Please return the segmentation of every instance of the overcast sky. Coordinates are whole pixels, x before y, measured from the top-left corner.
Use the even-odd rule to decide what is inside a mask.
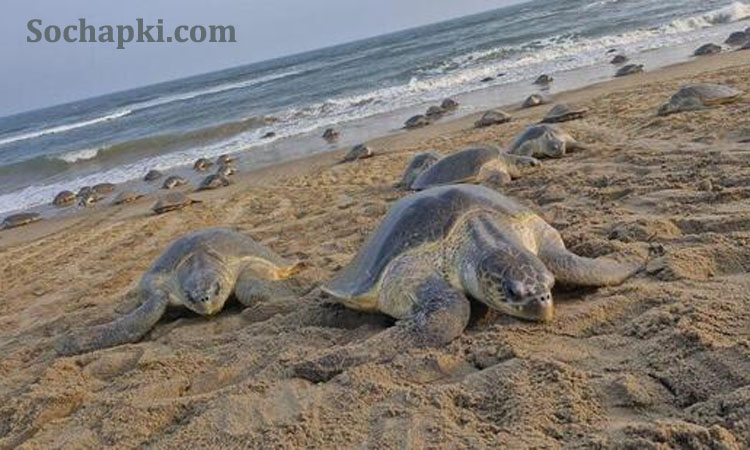
[[[368,37],[506,6],[521,0],[193,0],[3,0],[0,17],[0,116],[62,103],[149,84],[222,69]],[[41,19],[44,26],[77,24],[79,17],[94,25],[133,25],[139,16],[152,23],[163,18],[167,35],[178,25],[235,25],[238,43],[170,44],[149,43],[131,44],[121,51],[108,43],[26,43],[29,19]]]

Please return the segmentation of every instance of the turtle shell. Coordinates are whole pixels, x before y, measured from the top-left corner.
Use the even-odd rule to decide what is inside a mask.
[[[573,105],[565,103],[561,103],[555,105],[548,113],[542,121],[542,123],[554,123],[568,121],[578,119],[584,117],[589,110],[586,108],[577,107]]]
[[[412,183],[411,188],[415,190],[422,190],[441,185],[469,182],[473,181],[479,174],[483,166],[488,162],[499,157],[500,151],[495,148],[472,148],[463,150],[443,158],[438,161],[428,169],[420,174]]]
[[[42,220],[41,219],[41,215],[37,213],[21,213],[13,215],[7,217],[3,220],[2,227],[4,229],[8,229],[18,227]]]
[[[196,202],[181,192],[173,192],[162,196],[152,208],[152,209],[156,214],[160,214],[184,208]]]
[[[117,205],[131,203],[144,196],[141,194],[136,192],[128,191],[124,191],[117,195],[117,196],[113,202],[113,204]]]

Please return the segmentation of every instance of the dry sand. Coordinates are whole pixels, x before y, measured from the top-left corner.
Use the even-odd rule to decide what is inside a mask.
[[[548,108],[517,111],[512,123],[481,130],[471,129],[471,117],[373,142],[377,157],[350,165],[331,166],[338,154],[320,156],[246,175],[228,189],[197,195],[205,201],[184,211],[158,216],[148,214],[153,197],[122,207],[100,206],[91,212],[0,233],[0,448],[99,448],[106,447],[202,448],[210,446],[256,448],[749,448],[750,436],[750,144],[738,142],[750,139],[750,52],[711,57],[645,75],[621,79],[558,96],[592,108],[589,117],[564,126],[590,149],[550,161],[503,190],[533,208],[560,230],[570,249],[586,256],[602,255],[634,243],[648,243],[658,251],[644,272],[617,288],[557,292],[557,319],[549,324],[526,323],[476,308],[471,325],[459,339],[442,349],[410,351],[385,364],[365,364],[320,385],[289,377],[289,366],[335,347],[366,340],[390,324],[385,318],[354,313],[328,303],[315,293],[285,302],[290,311],[262,305],[243,312],[232,306],[213,319],[171,313],[142,342],[74,357],[56,357],[52,349],[55,339],[69,329],[107,321],[131,307],[123,298],[168,243],[185,233],[211,226],[235,226],[286,256],[304,259],[308,265],[302,276],[307,288],[330,276],[348,262],[393,201],[405,195],[391,188],[412,154],[430,148],[446,154],[473,143],[508,143],[524,126],[539,119]],[[738,102],[717,109],[658,118],[654,111],[682,84],[696,81],[721,82],[749,93]]]

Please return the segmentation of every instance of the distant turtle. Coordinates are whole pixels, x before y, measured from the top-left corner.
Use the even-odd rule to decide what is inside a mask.
[[[440,155],[435,152],[426,152],[424,153],[420,153],[414,156],[405,170],[401,180],[396,185],[397,188],[406,189],[410,189],[415,179],[422,173],[433,165],[440,159]]]
[[[499,109],[494,109],[485,112],[478,121],[475,122],[475,128],[481,128],[506,123],[512,120],[512,116],[511,115]]]
[[[131,191],[123,191],[117,195],[112,204],[116,205],[126,204],[134,202],[143,197],[143,194],[137,192]]]
[[[213,162],[205,158],[199,158],[199,159],[195,161],[193,168],[194,170],[199,172],[203,172],[207,170],[212,166],[213,166]]]
[[[9,229],[18,227],[26,225],[35,222],[40,221],[42,218],[40,214],[36,213],[19,213],[7,217],[3,220],[2,227],[4,229]]]
[[[491,82],[495,80],[495,77],[491,76],[488,76],[483,78],[479,81],[482,83],[487,83]]]
[[[76,194],[76,198],[79,199],[84,196],[87,195],[93,191],[91,186],[84,186],[79,189],[79,190]]]
[[[262,136],[262,139],[270,139],[276,137],[276,132],[270,131],[269,131]]]
[[[725,43],[731,46],[742,46],[747,42],[750,37],[745,31],[737,31],[730,34]]]
[[[199,191],[206,190],[210,190],[217,189],[223,187],[229,186],[232,182],[227,178],[220,174],[213,174],[205,178],[200,184],[198,188]]]
[[[629,61],[628,57],[622,54],[619,54],[614,56],[610,62],[610,63],[614,65],[619,65],[624,64]]]
[[[530,157],[511,155],[503,153],[497,148],[480,147],[463,150],[445,157],[436,162],[430,167],[417,176],[411,185],[411,190],[423,190],[437,186],[460,183],[483,183],[497,186],[505,184],[513,179],[520,177],[522,168],[539,165],[539,161]]]
[[[228,165],[223,165],[219,167],[216,174],[224,177],[228,177],[234,175],[236,171],[235,170],[234,168]]]
[[[539,94],[532,94],[522,103],[522,108],[529,108],[539,106],[548,103],[548,99],[544,96]]]
[[[662,105],[657,114],[663,116],[679,112],[700,110],[723,104],[734,102],[743,94],[743,92],[727,86],[712,84],[695,84],[682,87],[677,93],[672,96],[668,103]]]
[[[584,148],[572,136],[562,129],[553,125],[545,124],[528,126],[514,141],[510,146],[508,152],[510,154],[541,158],[547,157],[552,158],[558,158],[564,156],[568,150],[574,150]]]
[[[73,355],[138,341],[149,332],[164,314],[168,306],[183,307],[203,316],[211,316],[219,313],[232,295],[244,305],[249,306],[264,300],[271,300],[276,293],[289,292],[284,281],[299,271],[300,265],[283,258],[248,236],[226,229],[209,229],[185,235],[173,242],[142,277],[134,293],[142,303],[133,311],[110,323],[93,327],[84,332],[64,335],[58,342],[57,349],[60,354]]]
[[[102,197],[92,189],[90,189],[81,194],[77,195],[79,205],[83,207],[88,207],[99,201]]]
[[[703,45],[694,51],[694,56],[705,56],[710,55],[717,54],[722,52],[722,47],[718,45],[712,43],[708,43]]]
[[[338,131],[333,128],[327,128],[324,132],[322,136],[322,138],[328,142],[333,142],[339,139],[340,135]]]
[[[68,190],[64,190],[57,194],[52,203],[54,205],[59,207],[68,206],[76,202],[76,194]]]
[[[181,192],[172,192],[160,197],[156,204],[152,207],[152,211],[157,215],[172,211],[179,210],[189,206],[195,203],[199,203],[199,201],[193,200]]]
[[[622,77],[640,73],[644,72],[644,65],[640,64],[629,64],[622,67],[615,73],[615,77]]]
[[[369,146],[363,144],[358,144],[351,149],[340,162],[341,163],[352,162],[357,160],[369,158],[375,155],[372,150]]]
[[[421,128],[427,126],[431,124],[431,120],[427,116],[419,114],[411,117],[404,123],[404,128],[409,130],[414,129]]]
[[[230,155],[226,154],[221,154],[217,159],[216,164],[220,166],[225,166],[229,165],[234,162],[235,158]]]
[[[444,99],[440,106],[443,110],[448,111],[453,111],[457,110],[460,106],[458,102],[450,98]]]
[[[541,121],[543,123],[556,123],[575,120],[582,118],[588,113],[588,108],[578,107],[577,106],[565,103],[561,103],[555,105]]]
[[[442,107],[438,106],[430,106],[427,110],[425,114],[425,116],[429,119],[435,120],[440,118],[447,112]]]
[[[397,320],[396,324],[362,343],[348,345],[292,367],[294,375],[316,382],[325,381],[350,367],[370,361],[386,360],[415,347],[440,347],[455,339],[464,331],[470,316],[470,297],[507,315],[527,320],[544,322],[553,320],[554,312],[552,289],[556,281],[567,284],[594,287],[620,285],[644,266],[641,256],[629,256],[623,261],[607,258],[593,259],[579,256],[567,250],[559,232],[531,210],[492,190],[478,186],[454,185],[431,189],[397,201],[351,262],[320,288],[339,302],[351,309],[385,314]]]
[[[108,194],[114,191],[116,187],[114,184],[110,183],[101,183],[96,185],[95,185],[91,188],[93,192],[101,196],[107,194]]]
[[[542,74],[535,80],[533,84],[540,85],[547,85],[553,82],[554,78],[549,75],[545,74]]]
[[[164,182],[162,188],[169,190],[187,184],[187,180],[180,176],[174,175],[167,178]]]
[[[162,172],[158,170],[152,169],[154,170],[149,170],[147,174],[144,177],[144,181],[149,182],[151,182],[157,180],[163,176]]]

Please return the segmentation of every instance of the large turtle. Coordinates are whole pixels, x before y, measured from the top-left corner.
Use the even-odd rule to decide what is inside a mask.
[[[726,86],[714,84],[695,84],[682,87],[677,93],[672,96],[668,103],[662,105],[657,114],[663,116],[679,112],[700,110],[723,104],[732,102],[738,99],[743,93],[742,91]]]
[[[485,183],[496,186],[501,185],[521,176],[522,167],[540,165],[539,161],[530,157],[505,154],[496,148],[488,147],[479,147],[460,151],[442,158],[418,176],[411,185],[411,190],[423,190],[437,186],[460,183]]]
[[[152,211],[156,214],[163,214],[167,212],[183,209],[195,203],[200,203],[200,201],[194,200],[181,192],[171,192],[159,198],[156,204],[152,207]]]
[[[556,126],[547,124],[540,124],[527,127],[514,141],[510,146],[508,152],[510,154],[541,158],[547,157],[554,158],[562,157],[569,150],[574,150],[584,148],[571,135],[564,130]]]
[[[410,189],[415,179],[422,173],[433,165],[440,159],[440,155],[433,151],[429,152],[420,153],[414,156],[405,170],[401,180],[397,183],[395,187],[403,189]]]
[[[2,225],[2,229],[9,229],[18,227],[42,220],[41,214],[35,213],[19,213],[7,217],[3,220]]]
[[[553,106],[546,116],[542,119],[541,123],[556,123],[574,120],[582,118],[588,113],[588,108],[582,107],[578,107],[574,105],[566,103],[560,103]]]
[[[142,277],[134,293],[143,301],[135,310],[111,323],[94,327],[83,333],[66,335],[58,344],[58,351],[62,354],[76,354],[138,341],[156,324],[169,306],[183,307],[204,316],[211,316],[220,312],[232,294],[244,305],[248,306],[268,295],[282,290],[278,283],[289,278],[299,270],[300,264],[288,261],[246,235],[227,229],[215,228],[187,234],[173,242]]]
[[[442,346],[459,336],[467,325],[470,311],[469,297],[511,316],[534,321],[551,321],[554,311],[551,290],[556,281],[568,284],[594,287],[619,285],[643,267],[642,257],[621,255],[623,260],[581,257],[567,250],[559,233],[531,210],[492,190],[480,186],[454,185],[428,190],[405,198],[395,203],[389,212],[352,261],[331,280],[322,286],[322,290],[347,307],[360,311],[379,312],[397,319],[396,325],[380,333],[363,344],[350,345],[293,367],[295,375],[315,381],[324,381],[351,366],[372,360],[387,359],[414,347]]]

